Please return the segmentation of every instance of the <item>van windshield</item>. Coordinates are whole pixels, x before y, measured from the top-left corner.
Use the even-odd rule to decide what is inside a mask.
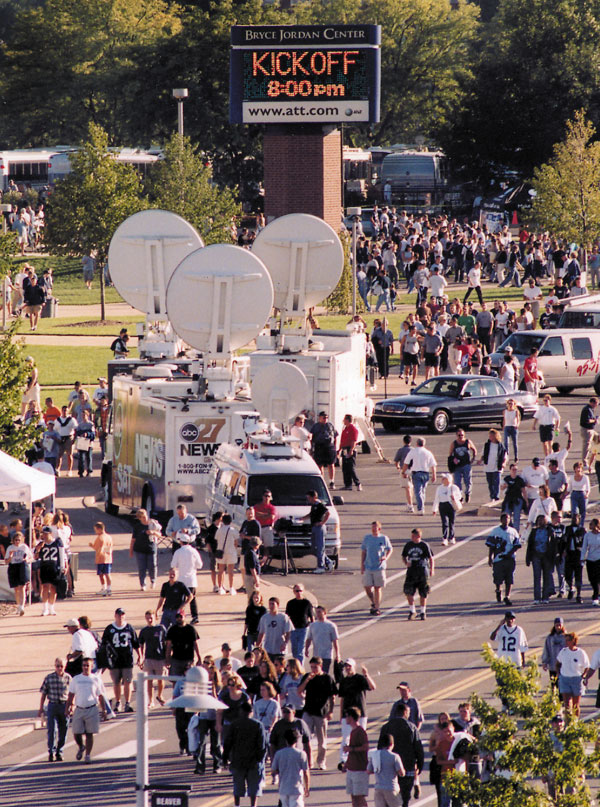
[[[272,501],[275,507],[298,506],[305,506],[309,509],[306,496],[308,491],[315,490],[320,500],[327,505],[331,504],[329,493],[321,475],[291,474],[265,474],[261,475],[251,475],[248,480],[248,493],[247,500],[249,507],[261,502],[264,489],[269,489],[273,497]]]
[[[537,335],[533,332],[514,332],[504,341],[498,349],[498,352],[502,352],[507,346],[511,346],[515,354],[527,356],[529,355],[533,347],[539,348],[547,335]]]

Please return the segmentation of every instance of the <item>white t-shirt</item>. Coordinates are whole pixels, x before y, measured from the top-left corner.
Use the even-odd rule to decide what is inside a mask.
[[[559,653],[557,657],[557,662],[561,664],[560,674],[567,677],[571,677],[582,676],[584,671],[590,666],[589,657],[583,649],[578,648],[574,651],[565,646]]]
[[[542,297],[542,291],[539,286],[534,285],[533,287],[527,286],[523,288],[523,295],[525,299],[531,301],[539,299]]]
[[[584,474],[580,480],[575,479],[574,475],[570,475],[568,478],[568,491],[580,491],[589,497],[590,491],[590,481],[588,476]]]
[[[488,456],[487,461],[484,465],[485,471],[489,473],[498,472],[498,455],[499,443],[490,443]]]
[[[481,285],[481,270],[474,267],[468,272],[468,287],[473,288]]]
[[[555,407],[551,406],[541,405],[533,416],[538,421],[538,425],[553,425],[560,422],[560,416]]]
[[[438,297],[443,295],[444,289],[448,284],[446,280],[442,275],[436,274],[432,274],[429,278],[428,282],[432,295]]]
[[[555,452],[551,452],[544,460],[546,466],[549,466],[550,460],[557,460],[559,470],[565,472],[565,462],[568,456],[568,449],[562,449]]]
[[[311,443],[311,433],[304,427],[295,425],[291,427],[290,432],[291,436],[299,440],[301,448],[307,451]]]
[[[527,638],[523,629],[516,625],[510,628],[505,624],[500,627],[496,638],[498,643],[497,654],[498,658],[505,658],[511,661],[518,667],[522,667],[522,659],[521,654],[525,652],[528,648]]]
[[[405,459],[405,464],[409,465],[411,472],[415,472],[419,471],[424,472],[431,472],[436,468],[437,464],[434,456],[429,450],[424,447],[415,447],[410,450]],[[410,466],[411,461],[413,466]]]
[[[96,640],[92,633],[86,629],[80,628],[72,635],[71,652],[75,652],[80,651],[85,658],[90,658],[95,659],[96,656],[97,644]]]
[[[540,465],[539,467],[528,466],[524,468],[520,475],[526,481],[527,485],[526,493],[529,499],[540,497],[538,488],[546,483],[548,479],[549,473],[545,467]]]
[[[99,699],[102,694],[102,683],[99,677],[95,674],[86,675],[80,674],[73,677],[69,686],[69,692],[75,695],[74,702],[76,707],[86,708],[97,704]]]
[[[197,550],[193,547],[189,545],[182,545],[173,555],[171,563],[171,568],[175,568],[179,571],[178,580],[188,587],[197,587],[197,577],[196,572],[203,568],[202,560]]]

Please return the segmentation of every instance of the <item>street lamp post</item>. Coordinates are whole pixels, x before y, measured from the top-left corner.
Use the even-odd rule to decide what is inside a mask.
[[[357,310],[357,247],[358,225],[362,215],[362,211],[361,207],[349,207],[346,214],[352,218],[352,271],[353,275],[352,290],[352,316],[356,316]]]
[[[148,807],[149,777],[148,754],[148,718],[147,681],[162,680],[178,681],[180,677],[172,676],[148,675],[142,671],[137,674],[136,685],[136,733],[137,745],[136,768],[136,807]],[[208,673],[204,668],[195,666],[189,669],[185,675],[183,694],[165,704],[169,708],[182,708],[193,713],[210,709],[217,710],[222,710],[227,708],[223,702],[215,698],[210,694],[211,688]]]
[[[184,131],[183,104],[189,93],[187,88],[172,89],[172,96],[177,100],[178,108],[178,133],[180,137],[183,137]]]

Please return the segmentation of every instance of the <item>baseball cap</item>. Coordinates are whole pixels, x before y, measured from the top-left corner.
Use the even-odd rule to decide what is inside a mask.
[[[79,625],[78,620],[77,620],[73,618],[67,620],[67,621],[64,625],[64,627],[78,627],[79,629]]]
[[[410,688],[410,687],[409,683],[405,681],[401,681],[398,686]]]
[[[539,466],[541,461],[539,457],[534,457],[531,464]]]
[[[282,712],[295,712],[295,707],[291,704],[285,704],[282,708]]]
[[[557,617],[554,619],[554,623],[557,624],[563,624],[563,618],[561,617]]]
[[[505,346],[504,351],[506,353],[512,353],[513,351],[512,345],[511,347],[510,345],[506,347]]]
[[[508,618],[516,618],[516,613],[515,615],[514,611],[510,610],[505,612],[505,619]]]
[[[120,607],[115,610],[115,614],[124,615],[125,615],[125,610]]]
[[[327,413],[326,411],[323,411],[319,412],[319,417],[325,416],[326,417],[327,417]]]
[[[354,667],[356,666],[356,662],[353,658],[349,657],[344,660],[343,665],[344,666],[350,666]]]
[[[224,650],[231,650],[231,648],[229,644],[228,643],[224,643],[221,645],[221,649]]]
[[[98,377],[97,381],[107,381],[107,378],[105,377]]]
[[[50,526],[45,526],[42,528],[42,532],[45,533],[52,533],[52,530]]]

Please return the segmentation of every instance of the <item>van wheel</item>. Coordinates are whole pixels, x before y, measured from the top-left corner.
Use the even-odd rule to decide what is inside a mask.
[[[557,390],[561,395],[569,395],[574,389],[574,387],[564,386],[559,386],[558,385]]]
[[[339,553],[334,554],[336,555],[330,556],[331,561],[333,562],[333,566],[334,570],[337,570],[339,566]]]
[[[600,374],[596,379],[594,383],[594,389],[596,393],[596,394],[600,396]]]
[[[142,503],[141,508],[147,512],[149,517],[154,517],[155,505],[154,495],[151,489],[146,487],[143,491],[142,498]]]
[[[117,516],[119,512],[119,507],[112,502],[112,468],[106,470],[104,488],[105,498],[104,509],[107,514],[113,516]]]

